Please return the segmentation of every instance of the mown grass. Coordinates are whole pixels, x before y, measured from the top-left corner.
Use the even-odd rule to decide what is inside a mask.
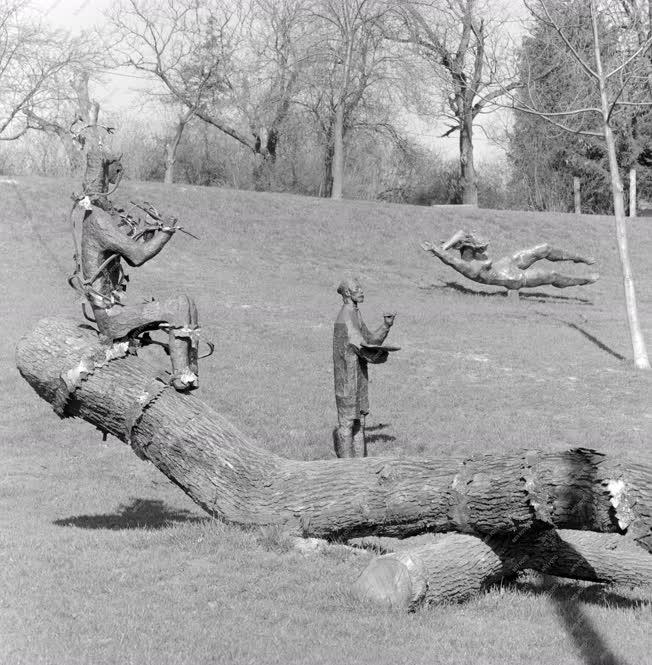
[[[530,447],[549,450],[583,446],[650,462],[652,375],[633,370],[621,296],[622,288],[612,225],[610,218],[323,201],[295,196],[124,182],[116,199],[152,200],[159,209],[177,215],[201,242],[179,234],[158,258],[132,273],[131,292],[147,295],[186,291],[198,300],[205,336],[216,343],[217,352],[203,363],[201,396],[261,446],[281,455],[302,459],[331,458],[335,415],[330,354],[332,323],[340,304],[334,288],[345,273],[359,274],[366,288],[365,321],[374,326],[385,308],[399,311],[389,340],[404,347],[387,364],[371,368],[370,454],[447,456]],[[44,315],[79,316],[79,304],[65,282],[72,254],[67,218],[74,181],[18,178],[16,186],[0,181],[0,215],[3,292],[0,307],[6,340],[0,349],[2,405],[0,416],[0,577],[5,592],[0,599],[0,662],[9,664],[398,663],[648,663],[651,591],[569,583],[529,575],[464,605],[432,608],[407,616],[358,605],[346,592],[371,556],[338,549],[308,558],[288,549],[281,534],[243,530],[208,519],[152,466],[139,461],[127,447],[79,421],[60,421],[18,375],[13,355],[16,341]],[[465,280],[419,250],[419,241],[443,239],[462,226],[490,237],[493,256],[544,241],[596,255],[601,281],[584,289],[539,288],[516,300]],[[644,218],[628,224],[642,325],[652,351],[652,226]]]

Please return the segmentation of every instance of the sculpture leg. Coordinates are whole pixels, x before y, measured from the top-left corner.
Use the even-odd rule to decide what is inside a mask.
[[[367,445],[365,435],[365,422],[366,416],[361,413],[360,419],[355,422],[353,430],[353,442],[354,450],[363,450],[363,457],[367,457]]]
[[[544,243],[531,248],[519,251],[512,256],[513,260],[519,268],[524,269],[528,268],[537,261],[544,259],[555,262],[560,261],[571,261],[577,263],[593,264],[596,260],[592,257],[584,257],[580,255],[556,248],[552,247],[548,244]]]
[[[199,339],[196,333],[190,338],[189,361],[191,371],[198,377],[199,373],[198,363],[199,349]],[[199,329],[197,306],[192,299],[190,299],[190,316],[191,320],[190,327],[198,332]]]
[[[356,456],[354,442],[353,438],[354,434],[354,428],[359,421],[340,416],[339,421],[339,426],[336,431],[335,444],[335,453],[338,458],[350,458]]]
[[[599,275],[595,274],[580,276],[565,275],[557,272],[540,269],[530,269],[525,272],[525,282],[524,286],[531,287],[546,285],[550,285],[559,288],[565,288],[575,286],[587,285],[595,282],[599,279]]]
[[[179,334],[179,329],[171,329],[169,333],[169,348],[172,367],[172,378],[171,383],[176,389],[182,391],[194,389],[198,387],[198,377],[196,373],[192,371],[191,364],[191,343],[189,338],[183,334]]]
[[[197,388],[199,384],[197,355],[198,351],[198,320],[196,305],[190,298],[184,295],[169,300],[164,303],[170,311],[169,332],[169,344],[172,367],[172,384],[178,390],[189,390]]]
[[[112,340],[124,338],[134,332],[161,327],[169,331],[169,346],[173,375],[172,383],[177,390],[188,390],[198,387],[198,379],[196,353],[196,347],[198,343],[198,331],[197,310],[193,300],[183,295],[163,300],[153,300],[148,302],[124,306],[116,305],[107,310],[94,308],[95,317],[101,334]]]

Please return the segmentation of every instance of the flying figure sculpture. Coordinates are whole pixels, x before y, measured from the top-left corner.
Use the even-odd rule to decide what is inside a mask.
[[[489,243],[468,232],[459,230],[449,240],[438,245],[430,242],[421,243],[422,249],[431,253],[443,262],[471,280],[484,284],[503,287],[509,290],[518,290],[525,287],[536,287],[546,285],[563,288],[594,283],[600,276],[596,273],[575,276],[564,274],[545,266],[533,266],[537,262],[544,259],[553,262],[566,261],[591,265],[595,263],[595,259],[556,248],[546,243],[516,252],[512,255],[493,260],[487,256],[486,251]]]

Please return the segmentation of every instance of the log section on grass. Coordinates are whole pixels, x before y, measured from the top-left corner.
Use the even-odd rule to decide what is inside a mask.
[[[406,537],[427,531],[501,535],[522,533],[535,525],[622,533],[626,531],[649,549],[652,544],[650,466],[619,461],[587,449],[548,453],[525,451],[509,455],[486,455],[466,459],[368,458],[347,460],[299,461],[283,459],[251,444],[236,428],[194,394],[180,394],[169,388],[152,396],[151,385],[157,369],[133,354],[105,364],[82,380],[65,407],[68,415],[77,416],[129,443],[140,456],[148,460],[209,513],[227,521],[248,526],[277,524],[293,535],[335,538],[375,535]],[[51,403],[57,402],[63,375],[80,366],[80,361],[103,350],[94,331],[68,319],[45,319],[17,345],[18,370],[42,398]],[[228,390],[228,377],[224,377],[224,390]],[[143,405],[142,414],[133,406]]]
[[[359,599],[394,608],[410,610],[420,605],[464,601],[503,578],[508,578],[523,570],[528,569],[547,574],[590,581],[633,585],[652,584],[652,555],[625,536],[584,531],[547,529],[539,532],[532,531],[517,539],[495,537],[486,539],[464,534],[444,534],[433,543],[420,545],[377,557],[371,561],[352,587],[353,594]]]

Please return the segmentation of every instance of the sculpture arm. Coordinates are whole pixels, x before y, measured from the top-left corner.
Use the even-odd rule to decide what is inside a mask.
[[[361,324],[361,330],[365,343],[377,345],[381,345],[387,336],[391,326],[384,322],[376,329],[372,332],[366,326],[363,321]]]
[[[101,232],[103,246],[108,250],[120,255],[130,266],[140,266],[158,254],[169,241],[174,233],[173,226],[168,230],[157,230],[149,240],[135,240],[119,229],[111,215],[98,209],[94,209],[93,213],[97,218],[97,225]]]
[[[480,265],[474,265],[467,261],[461,259],[451,252],[446,251],[429,242],[424,242],[421,246],[424,250],[430,252],[447,265],[453,268],[470,279],[475,280],[478,276],[481,269],[485,269],[491,265],[491,261],[476,262]]]

